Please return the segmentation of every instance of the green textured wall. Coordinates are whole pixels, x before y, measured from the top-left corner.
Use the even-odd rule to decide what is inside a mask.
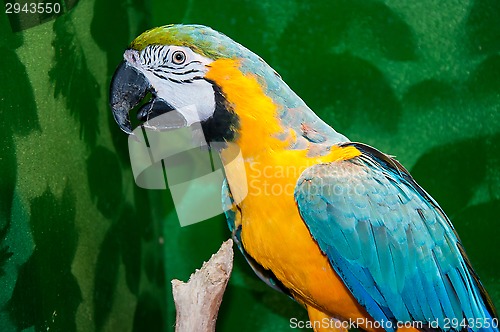
[[[184,228],[179,226],[168,192],[145,191],[135,187],[129,165],[125,135],[118,131],[107,106],[108,83],[126,45],[145,28],[171,23],[200,23],[223,32],[262,56],[319,115],[352,140],[364,142],[396,156],[412,173],[418,182],[439,202],[455,224],[473,264],[498,308],[500,303],[500,110],[500,3],[496,0],[461,1],[457,0],[386,1],[338,0],[310,1],[276,0],[244,1],[84,0],[64,2],[65,15],[14,33],[3,10],[0,14],[0,263],[0,331],[172,331],[175,315],[170,288],[170,278],[185,279],[230,236],[222,217]],[[218,323],[219,331],[289,331],[289,317],[306,318],[305,312],[296,303],[266,287],[253,274],[237,252],[233,275],[223,302]]]

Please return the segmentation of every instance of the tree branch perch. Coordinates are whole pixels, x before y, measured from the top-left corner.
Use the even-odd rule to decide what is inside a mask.
[[[200,270],[196,270],[190,277],[187,283],[175,279],[171,280],[176,311],[176,332],[190,332],[194,331],[205,332],[211,332],[215,331],[216,321],[219,309],[225,289],[232,271],[233,263],[233,242],[230,238],[228,241],[224,242],[218,252],[212,256],[208,262],[205,262]]]

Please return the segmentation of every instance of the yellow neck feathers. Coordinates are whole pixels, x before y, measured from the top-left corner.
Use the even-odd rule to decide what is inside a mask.
[[[276,136],[284,131],[279,122],[277,115],[277,110],[278,106],[264,93],[263,88],[254,75],[248,74],[243,74],[239,68],[240,64],[238,60],[224,59],[213,61],[205,77],[215,82],[222,90],[226,99],[238,117],[240,128],[238,137],[236,143],[240,148],[244,156],[252,156],[267,149],[275,149],[286,148],[290,142],[279,140]]]
[[[231,59],[220,59],[211,63],[206,78],[216,83],[221,89],[227,101],[239,118],[239,127],[236,143],[239,147],[245,160],[251,160],[257,156],[279,154],[289,158],[293,156],[298,159],[308,159],[306,150],[288,150],[289,145],[296,139],[296,133],[290,128],[283,128],[278,117],[278,106],[265,93],[262,84],[255,75],[242,73],[240,69],[240,61]],[[346,160],[357,156],[361,153],[354,147],[344,147],[332,146],[329,154],[322,157],[311,158],[308,162],[329,162],[339,160]],[[287,139],[279,139],[277,135],[286,135]]]

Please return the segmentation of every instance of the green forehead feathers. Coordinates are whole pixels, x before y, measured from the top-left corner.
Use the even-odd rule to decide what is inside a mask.
[[[143,33],[139,36],[131,43],[130,48],[140,51],[150,45],[170,45],[188,47],[197,53],[215,60],[224,57],[231,57],[231,53],[227,46],[232,46],[227,41],[232,41],[224,35],[204,26],[196,25],[168,25],[160,27],[154,28]]]

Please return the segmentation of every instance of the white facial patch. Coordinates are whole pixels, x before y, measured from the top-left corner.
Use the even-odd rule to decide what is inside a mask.
[[[194,52],[190,48],[177,46],[150,45],[141,52],[134,50],[127,50],[124,55],[126,61],[144,74],[156,92],[156,96],[164,100],[179,111],[186,119],[188,125],[208,119],[213,115],[215,108],[215,98],[212,84],[205,80],[204,76],[208,70],[207,65],[214,61]]]

